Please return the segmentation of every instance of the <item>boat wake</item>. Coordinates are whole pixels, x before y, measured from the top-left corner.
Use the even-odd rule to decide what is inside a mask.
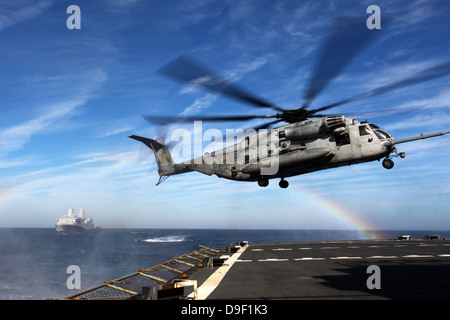
[[[136,241],[146,242],[153,243],[157,243],[178,242],[182,242],[186,240],[186,236],[181,236],[168,236],[152,238],[144,239],[146,238],[140,238],[134,240]]]

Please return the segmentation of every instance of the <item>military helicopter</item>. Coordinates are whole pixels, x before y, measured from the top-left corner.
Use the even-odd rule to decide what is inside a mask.
[[[166,145],[162,139],[155,140],[135,135],[128,136],[143,143],[154,152],[158,167],[159,179],[157,186],[170,176],[195,171],[205,174],[238,181],[257,181],[259,186],[268,187],[269,179],[280,178],[279,186],[286,189],[289,185],[286,178],[316,171],[383,159],[382,164],[385,169],[392,169],[394,165],[393,157],[405,157],[405,152],[398,152],[396,146],[403,143],[445,135],[450,132],[438,132],[405,139],[395,140],[389,132],[368,121],[361,122],[354,118],[341,115],[329,115],[322,112],[335,107],[444,76],[450,73],[450,61],[433,67],[404,79],[390,83],[356,96],[314,109],[308,109],[313,100],[369,40],[374,37],[375,32],[361,27],[361,19],[346,18],[337,20],[334,25],[303,95],[304,101],[301,107],[292,109],[283,108],[249,93],[205,68],[187,56],[181,56],[162,67],[158,72],[175,79],[237,100],[258,108],[270,108],[277,113],[267,115],[170,117],[162,116],[143,116],[149,123],[159,125],[171,123],[191,122],[197,120],[210,122],[215,121],[245,121],[255,119],[274,119],[257,127],[239,143],[203,155],[182,163],[175,163]],[[275,128],[267,129],[281,122],[288,123]]]

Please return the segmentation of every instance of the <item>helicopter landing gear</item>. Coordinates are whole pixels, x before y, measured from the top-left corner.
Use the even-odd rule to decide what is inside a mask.
[[[387,158],[385,158],[382,162],[383,167],[387,169],[392,169],[394,167],[394,163],[391,159]]]
[[[279,183],[279,186],[282,188],[287,188],[289,185],[288,181],[284,180],[284,179],[283,177]]]
[[[261,187],[267,187],[269,183],[269,180],[266,178],[262,178],[258,180],[258,185]]]
[[[392,157],[396,157],[405,158],[405,152],[400,152],[399,154],[395,148],[391,153],[391,154],[386,157],[382,162],[383,167],[387,169],[391,169],[394,167],[394,163],[391,159]]]

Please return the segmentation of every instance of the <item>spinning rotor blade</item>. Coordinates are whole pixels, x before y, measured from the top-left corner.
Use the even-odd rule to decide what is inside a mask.
[[[288,110],[277,106],[248,92],[227,80],[202,67],[196,62],[186,56],[181,56],[170,62],[158,70],[159,73],[179,81],[217,93],[224,95],[258,108],[270,108],[279,112],[272,115],[214,116],[189,116],[185,117],[177,116],[143,116],[151,124],[163,125],[177,123],[191,122],[197,120],[214,122],[225,121],[246,121],[254,119],[274,119],[267,123],[259,125],[256,129],[264,129],[279,122],[295,123],[309,118],[330,116],[322,112],[331,108],[427,81],[450,74],[450,61],[418,73],[402,80],[391,83],[341,101],[314,109],[308,109],[309,105],[344,68],[354,59],[356,55],[376,37],[381,31],[367,28],[366,17],[347,17],[337,19],[327,37],[320,56],[313,70],[303,95],[304,102],[301,107]],[[383,110],[378,112],[390,115],[401,113],[402,111]],[[383,28],[390,20],[383,18]]]
[[[382,94],[421,83],[435,79],[450,74],[450,60],[440,65],[433,67],[401,80],[376,88],[366,92],[347,99],[342,100],[324,107],[322,107],[327,109],[363,99],[374,96]]]
[[[366,17],[346,17],[344,18],[338,18],[334,23],[323,48],[321,55],[317,62],[303,96],[304,102],[306,108],[326,86],[341,72],[363,47],[367,45],[381,30],[371,30],[366,27]]]
[[[266,129],[272,125],[280,122],[284,120],[281,119],[277,119],[279,120],[272,121],[261,125],[253,128],[251,128],[255,130]]]
[[[255,119],[260,119],[273,118],[277,115],[250,115],[248,116],[212,116],[208,117],[200,116],[178,117],[150,116],[144,116],[145,120],[152,124],[158,124],[160,125],[172,123],[180,123],[198,121],[208,121],[212,122],[229,121],[245,121]]]
[[[273,104],[247,92],[237,86],[230,83],[202,67],[186,56],[180,56],[159,69],[158,72],[164,75],[175,79],[179,81],[201,87],[220,94],[223,94],[251,105],[255,107],[270,108],[280,111],[284,111],[285,110]]]
[[[399,115],[409,113],[420,109],[426,106],[424,105],[421,105],[417,106],[412,106],[408,107],[400,108],[385,109],[376,111],[358,112],[350,113],[345,115],[347,116],[355,118],[364,118],[362,117],[370,118],[383,117]]]

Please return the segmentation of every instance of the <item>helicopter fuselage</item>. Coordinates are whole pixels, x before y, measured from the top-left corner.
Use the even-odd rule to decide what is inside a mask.
[[[315,171],[360,163],[384,158],[393,151],[392,136],[387,132],[370,123],[360,123],[358,120],[341,116],[330,116],[322,118],[307,120],[260,132],[253,136],[247,137],[239,143],[210,153],[206,153],[201,157],[184,162],[185,168],[210,175],[214,174],[222,178],[243,181],[259,181],[267,179],[290,177]],[[261,169],[273,166],[277,169],[265,175]],[[252,145],[251,140],[258,141],[267,141],[266,147],[256,143]],[[273,136],[277,138],[276,143],[269,138]],[[238,157],[242,150],[244,157]],[[225,163],[226,158],[234,160]],[[266,135],[263,140],[261,135]]]

